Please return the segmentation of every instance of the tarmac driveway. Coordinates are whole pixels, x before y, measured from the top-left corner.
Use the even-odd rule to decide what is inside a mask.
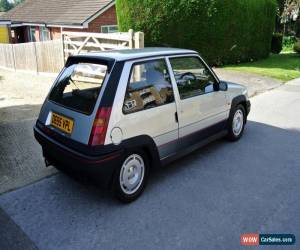
[[[54,77],[40,76],[22,73],[18,73],[11,71],[0,69],[0,194],[23,186],[39,180],[56,172],[53,168],[46,169],[41,154],[41,147],[34,141],[32,128],[40,110],[41,104],[44,100],[54,80]]]
[[[3,239],[9,239],[18,234],[23,244],[23,249],[37,247],[41,249],[240,249],[239,238],[242,233],[288,233],[295,234],[298,241],[300,236],[300,201],[299,197],[300,184],[299,180],[300,174],[300,80],[252,98],[252,109],[244,136],[240,142],[232,143],[221,140],[213,143],[153,174],[144,195],[137,202],[124,206],[114,200],[105,192],[91,185],[79,183],[61,174],[56,175],[21,189],[0,196],[0,206],[3,210],[2,220],[10,223],[2,223]],[[4,242],[12,249],[17,247],[14,241],[0,240],[0,244]],[[299,243],[297,245],[288,249],[299,249]]]

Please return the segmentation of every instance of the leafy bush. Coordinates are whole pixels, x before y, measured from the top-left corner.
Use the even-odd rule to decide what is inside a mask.
[[[295,42],[297,42],[297,38],[294,36],[284,36],[283,39],[283,47],[293,47]]]
[[[300,54],[300,41],[299,41],[295,43],[294,46],[294,51]]]
[[[277,5],[275,0],[165,0],[116,0],[119,29],[126,32],[130,29],[145,31],[145,40],[146,46],[168,46],[194,49],[198,51],[208,60],[210,64],[217,65],[225,63],[235,63],[263,58],[268,56],[271,48],[271,41],[275,23]]]
[[[282,50],[283,46],[283,35],[279,33],[275,33],[272,38],[271,48],[271,52],[275,54],[279,54]]]

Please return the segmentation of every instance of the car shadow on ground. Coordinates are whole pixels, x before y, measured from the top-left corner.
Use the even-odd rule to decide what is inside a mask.
[[[180,185],[188,184],[194,177],[191,172],[220,172],[224,171],[227,175],[229,171],[234,174],[232,165],[241,165],[241,167],[236,174],[242,174],[242,165],[251,163],[257,167],[261,164],[276,164],[276,158],[279,157],[283,164],[290,159],[291,154],[291,150],[296,153],[300,138],[300,131],[283,129],[256,122],[249,121],[243,137],[239,142],[229,142],[224,138],[211,143],[174,162],[162,168],[156,168],[151,172],[146,191],[144,195],[150,194],[152,190],[157,190],[161,184]],[[111,199],[109,190],[101,188],[95,181],[76,173],[70,173],[66,174],[61,172],[61,176],[57,178],[57,182],[62,182],[63,186],[68,182],[73,188],[73,182],[78,184],[80,188],[80,192],[89,193],[89,196],[83,195],[82,196],[97,201],[101,200],[118,206],[119,203]],[[172,178],[178,179],[180,183],[172,183]]]
[[[0,124],[3,123],[8,124],[6,123],[13,122],[21,122],[24,120],[36,119],[37,118],[41,108],[41,105],[20,105],[18,106],[0,107]],[[1,101],[0,99],[0,103],[1,105]]]
[[[41,105],[23,105],[19,106],[16,106],[0,108],[0,194],[8,191],[13,190],[32,183],[52,174],[56,172],[53,168],[46,169],[45,166],[41,148],[34,138],[33,131],[33,126],[37,118]]]

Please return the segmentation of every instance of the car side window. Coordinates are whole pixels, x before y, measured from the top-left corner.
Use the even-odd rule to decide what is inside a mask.
[[[211,73],[207,68],[200,60],[198,57],[180,57],[176,58],[171,58],[170,60],[173,70],[176,81],[181,99],[184,99],[213,92],[216,90],[217,82]]]
[[[156,107],[174,102],[174,95],[169,73],[166,63],[164,59],[159,59],[146,62],[139,63],[133,64],[130,77],[125,97],[123,108],[123,112],[126,114],[132,113]]]

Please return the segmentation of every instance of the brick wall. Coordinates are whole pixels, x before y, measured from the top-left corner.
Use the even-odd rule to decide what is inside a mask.
[[[113,6],[101,15],[92,21],[89,25],[87,32],[101,32],[101,26],[104,25],[117,25],[117,21],[116,12],[115,6]]]
[[[57,27],[52,27],[54,28],[50,28],[50,34],[51,34],[50,36],[52,40],[61,39],[61,28]]]

